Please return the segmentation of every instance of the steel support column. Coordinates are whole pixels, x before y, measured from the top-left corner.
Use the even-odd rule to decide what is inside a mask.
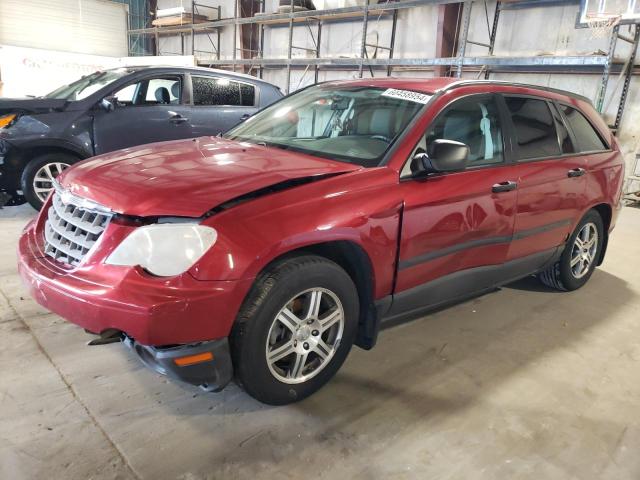
[[[462,76],[463,62],[465,56],[468,33],[469,29],[472,6],[472,0],[468,0],[464,3],[462,15],[462,23],[458,39],[458,49],[456,71],[456,77],[460,78]]]
[[[366,54],[366,39],[368,26],[369,14],[369,0],[365,0],[365,3],[363,11],[363,18],[362,37],[360,53],[359,78],[363,78],[363,73],[364,61]]]
[[[610,38],[609,48],[604,65],[600,85],[596,97],[595,105],[598,112],[602,113],[602,109],[603,107],[611,69],[611,65],[613,61],[619,29],[619,24],[613,27]]]
[[[627,98],[630,83],[633,72],[638,46],[640,42],[640,25],[636,24],[633,29],[635,29],[633,39],[631,46],[632,49],[630,55],[627,65],[626,71],[624,72],[625,78],[623,85],[618,107],[613,127],[616,132],[619,129]]]

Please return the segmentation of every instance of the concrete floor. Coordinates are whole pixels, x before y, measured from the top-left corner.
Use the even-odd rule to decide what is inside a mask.
[[[208,394],[174,383],[142,367],[138,360],[120,344],[97,347],[84,346],[89,337],[82,330],[45,311],[27,297],[15,272],[15,244],[21,228],[33,212],[24,206],[0,210],[0,389],[0,479],[178,479],[185,480],[249,478],[406,479],[640,479],[640,210],[625,208],[613,236],[606,261],[582,290],[562,294],[542,288],[534,279],[522,281],[496,292],[384,332],[373,352],[355,349],[335,379],[316,395],[299,404],[278,408],[261,405],[232,385],[221,394]]]

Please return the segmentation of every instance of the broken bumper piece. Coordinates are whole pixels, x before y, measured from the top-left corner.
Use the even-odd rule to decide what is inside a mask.
[[[158,373],[199,387],[207,391],[217,392],[222,390],[232,379],[233,371],[230,355],[228,340],[224,338],[190,345],[184,345],[169,347],[153,347],[140,344],[125,335],[123,342],[137,354],[144,364]]]

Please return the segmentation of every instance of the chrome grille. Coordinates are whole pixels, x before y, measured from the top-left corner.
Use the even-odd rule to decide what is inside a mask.
[[[44,235],[45,239],[45,254],[59,262],[73,266],[79,265],[100,237],[111,218],[112,214],[107,210],[96,205],[91,207],[87,206],[88,202],[67,192],[56,191],[53,195],[52,204],[47,213],[48,217],[45,223]]]

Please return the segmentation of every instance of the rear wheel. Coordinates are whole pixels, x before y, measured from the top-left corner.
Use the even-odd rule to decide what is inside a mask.
[[[601,252],[604,238],[604,228],[602,219],[598,212],[591,210],[581,220],[568,240],[567,245],[559,261],[547,270],[538,275],[539,279],[546,285],[560,290],[569,291],[578,289],[586,283],[592,275]]]
[[[321,257],[305,256],[288,260],[274,266],[257,280],[242,309],[231,336],[232,353],[237,381],[253,397],[265,403],[279,405],[300,400],[310,395],[323,386],[338,370],[348,355],[355,337],[358,320],[358,296],[356,288],[348,274],[337,264]]]
[[[61,172],[80,159],[72,155],[60,152],[56,152],[35,157],[29,162],[22,173],[21,184],[24,196],[27,200],[36,210],[40,210],[47,198],[53,187],[53,182]]]

